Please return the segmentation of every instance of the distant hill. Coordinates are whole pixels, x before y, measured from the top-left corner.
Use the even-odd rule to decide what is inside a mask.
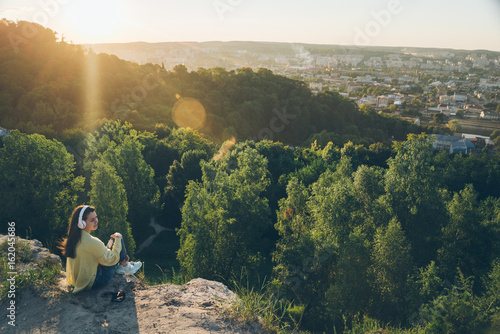
[[[97,52],[105,52],[109,53],[114,50],[128,50],[136,52],[143,52],[162,49],[175,48],[211,49],[215,48],[222,52],[237,52],[243,50],[254,53],[260,53],[270,55],[282,54],[283,55],[296,55],[295,48],[303,48],[310,52],[319,53],[342,54],[348,53],[369,54],[387,54],[402,53],[425,52],[451,52],[459,54],[467,54],[473,52],[479,52],[488,54],[493,56],[500,55],[500,52],[485,50],[474,50],[458,49],[440,48],[406,47],[374,46],[341,45],[321,44],[296,43],[274,42],[244,41],[231,41],[227,42],[219,41],[197,42],[188,41],[182,42],[163,42],[153,43],[137,41],[139,42],[119,43],[110,43],[82,44],[82,47],[87,48],[91,47]]]
[[[399,54],[409,56],[413,54],[438,53],[448,53],[458,57],[464,58],[473,51],[484,54],[491,58],[496,58],[500,56],[500,52],[484,50],[465,50],[407,47],[366,46],[346,45],[335,45],[273,42],[237,41],[223,42],[219,41],[201,42],[172,42],[150,43],[143,42],[121,43],[87,44],[81,46],[87,49],[91,48],[97,53],[105,53],[114,54],[124,59],[141,63],[151,62],[161,64],[171,68],[180,62],[190,69],[195,69],[202,67],[220,66],[229,69],[237,68],[244,64],[249,67],[255,68],[273,66],[282,61],[275,58],[279,57],[289,57],[307,60],[307,58],[348,54],[364,55],[366,57],[381,57],[393,54]],[[271,58],[271,62],[266,61]]]

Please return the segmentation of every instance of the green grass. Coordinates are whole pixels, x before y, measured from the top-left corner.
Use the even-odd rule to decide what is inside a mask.
[[[351,329],[347,329],[342,333],[349,334],[363,334],[368,333],[373,334],[377,333],[382,334],[415,334],[424,333],[420,327],[416,327],[408,329],[400,328],[394,328],[389,326],[385,326],[379,321],[365,316],[361,319],[353,319]]]
[[[134,257],[143,262],[143,266],[140,273],[136,276],[148,285],[153,285],[169,283],[176,284],[184,284],[185,280],[180,274],[179,264],[176,257],[176,251],[180,248],[179,238],[174,231],[163,231],[155,238],[152,244]]]
[[[29,287],[34,291],[40,294],[48,290],[57,284],[58,279],[61,275],[61,268],[59,265],[47,258],[46,260],[41,262],[37,264],[37,266],[28,268],[24,273],[19,275],[18,281],[20,287]]]
[[[308,331],[301,331],[300,326],[305,307],[304,305],[295,305],[290,301],[280,299],[273,286],[276,282],[263,284],[261,288],[257,290],[247,286],[243,286],[239,283],[235,283],[235,291],[241,301],[226,311],[230,318],[240,322],[253,323],[260,322],[268,333],[285,334],[294,334],[298,333],[307,334],[311,333]],[[409,329],[385,325],[379,321],[368,317],[359,318],[353,319],[349,326],[345,318],[344,331],[337,331],[333,329],[328,333],[357,334],[419,334],[424,333],[423,329],[417,326]]]
[[[23,288],[30,288],[36,293],[41,294],[51,289],[57,283],[57,279],[61,276],[61,270],[60,266],[49,259],[35,264],[30,264],[21,274],[19,266],[20,263],[29,263],[31,260],[31,253],[30,244],[24,241],[20,241],[16,237],[15,250],[15,256],[16,270],[12,270],[9,266],[8,258],[9,248],[8,240],[0,244],[0,302],[5,301],[8,296],[10,289],[10,285],[7,279],[12,277],[8,272],[18,272],[15,276],[15,293],[18,294]]]
[[[16,236],[15,245],[15,256],[16,262],[28,263],[30,261],[31,257],[31,250],[29,242],[24,241],[20,241]],[[0,253],[3,257],[7,258],[8,250],[10,246],[8,240],[7,240],[0,244]]]
[[[260,322],[268,333],[297,333],[305,307],[302,305],[294,305],[293,302],[280,298],[279,282],[275,281],[271,282],[264,281],[257,289],[250,286],[248,279],[244,285],[241,280],[248,275],[244,274],[238,281],[234,280],[231,284],[232,288],[240,299],[230,308],[226,310],[226,314],[231,318],[239,322],[250,323]]]
[[[140,271],[136,276],[145,284],[150,286],[162,284],[169,284],[182,285],[186,283],[185,277],[180,274],[175,268],[171,268],[171,270],[164,270],[157,265],[158,271],[162,272],[162,276],[155,275],[154,277],[150,277],[146,276],[144,270]]]

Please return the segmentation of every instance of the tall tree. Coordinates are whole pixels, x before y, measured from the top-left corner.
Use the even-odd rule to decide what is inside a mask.
[[[201,182],[202,172],[200,164],[201,160],[208,160],[206,152],[199,150],[191,150],[185,152],[179,162],[178,160],[173,161],[169,169],[168,175],[164,176],[165,180],[164,194],[161,201],[162,203],[162,218],[165,224],[173,228],[179,228],[182,220],[181,210],[183,205],[184,205],[186,188],[189,181]]]
[[[377,296],[372,312],[376,314],[378,318],[387,321],[406,321],[408,314],[412,310],[407,307],[407,302],[409,298],[411,286],[409,284],[409,279],[413,268],[413,264],[410,253],[410,246],[407,241],[401,226],[397,221],[393,220],[385,227],[378,228],[374,239],[374,243],[372,253],[372,265],[371,270],[373,277],[373,283]]]
[[[325,296],[326,312],[332,319],[334,323],[340,324],[345,316],[349,321],[361,313],[368,313],[371,301],[372,291],[370,284],[370,274],[369,270],[371,261],[370,256],[370,252],[371,246],[369,237],[363,230],[361,226],[354,228],[342,246],[339,248],[337,260],[333,268],[332,282]]]
[[[109,239],[110,235],[116,232],[120,232],[123,236],[128,254],[133,254],[135,250],[136,246],[130,225],[127,221],[128,202],[124,185],[122,180],[117,174],[115,169],[107,163],[102,161],[97,161],[94,165],[90,182],[91,184],[91,190],[89,194],[90,200],[90,204],[94,206],[98,215],[99,225],[95,235],[105,242]]]
[[[189,277],[203,277],[211,279],[229,278],[233,275],[238,274],[243,267],[257,270],[262,263],[263,257],[262,250],[266,248],[265,241],[262,237],[263,232],[270,224],[268,201],[261,196],[270,182],[267,177],[267,161],[253,149],[247,148],[236,153],[230,152],[220,160],[216,162],[202,164],[202,171],[203,175],[201,183],[191,181],[188,185],[186,191],[187,196],[185,204],[182,210],[182,224],[178,232],[181,245],[178,255],[182,271]]]
[[[0,149],[0,201],[2,205],[0,212],[0,220],[4,222],[11,221],[15,222],[18,235],[27,235],[41,240],[45,242],[52,242],[61,237],[65,232],[72,209],[76,206],[79,193],[83,191],[83,178],[73,176],[75,162],[73,156],[67,152],[63,144],[55,140],[49,140],[38,134],[27,135],[15,130],[3,139],[3,145]],[[3,228],[8,225],[2,223]]]
[[[307,202],[311,192],[296,178],[292,178],[287,186],[287,197],[280,200],[275,227],[281,237],[276,244],[276,250],[273,254],[274,268],[274,273],[284,285],[286,290],[290,292],[292,297],[295,293],[301,296],[306,296],[311,289],[304,280],[307,273],[303,265],[305,259],[315,259],[315,246],[312,231],[314,225],[314,221],[310,219],[310,212],[308,208]]]
[[[439,185],[438,176],[432,164],[432,156],[433,152],[432,139],[423,133],[422,135],[409,135],[408,140],[395,145],[396,156],[388,160],[389,169],[386,174],[385,181],[386,199],[392,213],[400,223],[412,247],[412,255],[418,267],[426,265],[435,258],[436,252],[439,247],[439,232],[446,221],[446,209]]]
[[[479,209],[479,204],[477,200],[477,194],[471,185],[467,185],[460,193],[454,195],[452,200],[447,205],[450,218],[448,224],[443,227],[443,245],[438,252],[438,259],[440,263],[440,267],[444,270],[447,278],[451,280],[457,275],[457,267],[466,276],[482,277],[486,273],[492,260],[492,252],[496,234],[488,229],[482,222],[483,218]]]
[[[103,154],[102,159],[110,165],[114,167],[118,176],[122,179],[126,192],[127,202],[129,203],[128,220],[131,224],[133,235],[139,240],[144,239],[147,235],[147,228],[151,217],[155,217],[158,213],[159,205],[159,191],[158,187],[154,181],[154,170],[145,161],[141,153],[144,146],[137,139],[130,136],[126,136],[122,143],[115,147],[111,147]]]

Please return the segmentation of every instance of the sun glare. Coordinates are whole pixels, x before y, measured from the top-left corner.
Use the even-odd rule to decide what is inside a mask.
[[[125,13],[123,5],[120,1],[114,0],[101,1],[99,0],[88,0],[86,1],[76,1],[68,4],[67,17],[67,25],[73,32],[74,35],[81,40],[74,42],[86,42],[90,43],[99,42],[103,42],[105,38],[118,36],[125,25]]]
[[[177,126],[182,127],[188,127],[192,129],[197,130],[201,129],[205,125],[206,117],[206,112],[202,104],[197,100],[193,98],[180,98],[174,105],[172,109],[172,117]]]

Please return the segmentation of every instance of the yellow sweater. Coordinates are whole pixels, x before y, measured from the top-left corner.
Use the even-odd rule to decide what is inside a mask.
[[[117,264],[119,261],[120,252],[122,247],[121,242],[114,242],[112,250],[109,250],[100,239],[92,236],[87,232],[83,230],[82,231],[81,239],[76,248],[76,257],[72,258],[68,257],[66,266],[67,284],[74,287],[73,293],[92,288],[96,276],[98,264],[106,266],[111,266]]]

